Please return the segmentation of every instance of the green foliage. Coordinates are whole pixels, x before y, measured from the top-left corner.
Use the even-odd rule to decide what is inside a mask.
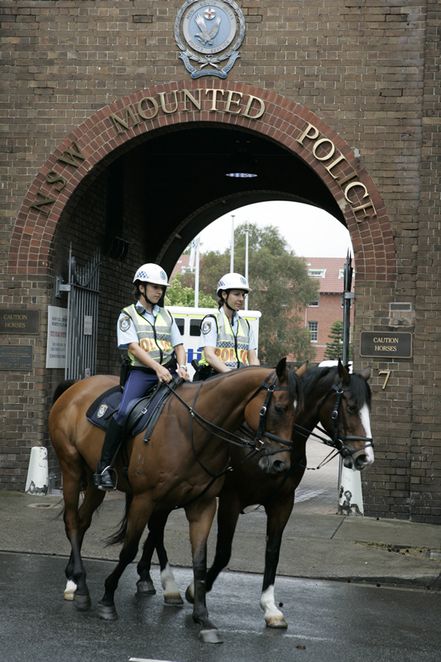
[[[329,335],[329,342],[327,342],[325,351],[324,358],[330,360],[335,360],[342,357],[343,351],[343,325],[342,321],[337,321],[332,324]],[[351,351],[348,352],[351,354]]]
[[[167,290],[165,298],[165,305],[174,306],[194,306],[195,299],[193,287],[183,284],[181,275],[177,275],[172,280]],[[200,293],[199,296],[199,307],[209,307],[211,308],[216,307],[216,301],[213,297]]]
[[[259,356],[262,363],[274,366],[282,356],[293,353],[298,361],[314,360],[315,350],[310,341],[309,331],[304,328],[303,312],[306,305],[318,297],[318,281],[309,278],[305,261],[294,254],[274,226],[267,226],[261,229],[250,223],[248,227],[249,239],[249,278],[251,290],[247,308],[261,311],[262,315],[259,328]],[[200,291],[215,298],[216,284],[222,275],[230,271],[230,255],[229,250],[223,253],[211,252],[200,255]],[[246,229],[243,225],[235,230],[235,252],[234,271],[245,274],[245,239]]]

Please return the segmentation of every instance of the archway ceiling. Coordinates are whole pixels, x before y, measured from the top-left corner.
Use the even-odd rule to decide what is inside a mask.
[[[269,199],[289,199],[310,203],[326,210],[343,222],[341,212],[327,188],[315,173],[299,158],[271,140],[244,130],[210,125],[158,132],[120,157],[124,162],[125,178],[135,171],[143,214],[146,220],[145,252],[148,259],[155,259],[160,253],[165,267],[170,268],[194,236],[217,217],[242,205]],[[233,179],[225,176],[233,157],[244,149],[253,157],[259,177],[251,179]]]

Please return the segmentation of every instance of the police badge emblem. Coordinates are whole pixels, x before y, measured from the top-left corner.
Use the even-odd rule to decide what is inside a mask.
[[[177,14],[175,25],[175,39],[180,51],[179,57],[194,79],[204,76],[215,76],[225,79],[239,56],[239,48],[243,41],[245,33],[245,20],[241,9],[235,0],[213,0],[209,2],[202,0],[187,0]]]
[[[202,326],[201,330],[203,335],[210,333],[212,326],[211,321],[207,320],[202,325]]]
[[[106,404],[102,404],[99,407],[98,411],[97,409],[97,418],[102,418],[105,414],[108,408],[108,405]]]
[[[119,327],[122,332],[127,332],[131,325],[131,319],[129,316],[125,316],[121,318],[119,325]]]

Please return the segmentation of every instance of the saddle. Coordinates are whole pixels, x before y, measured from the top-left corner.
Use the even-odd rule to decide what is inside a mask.
[[[126,421],[126,437],[132,437],[145,430],[144,440],[147,444],[151,437],[155,426],[166,402],[171,394],[184,380],[176,379],[170,384],[171,389],[165,384],[160,383],[152,388],[143,398],[135,399],[130,402],[129,411]],[[120,386],[115,386],[101,394],[91,405],[86,413],[86,417],[90,423],[103,430],[107,430],[111,417],[118,408],[122,398],[122,390]]]

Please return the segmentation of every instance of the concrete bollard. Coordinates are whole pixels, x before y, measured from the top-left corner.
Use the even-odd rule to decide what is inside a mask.
[[[47,448],[41,446],[32,447],[25,488],[25,492],[28,494],[45,495],[48,491],[48,459]]]
[[[361,476],[360,471],[342,466],[339,479],[339,497],[338,514],[349,515],[364,515],[364,510],[362,491]]]

